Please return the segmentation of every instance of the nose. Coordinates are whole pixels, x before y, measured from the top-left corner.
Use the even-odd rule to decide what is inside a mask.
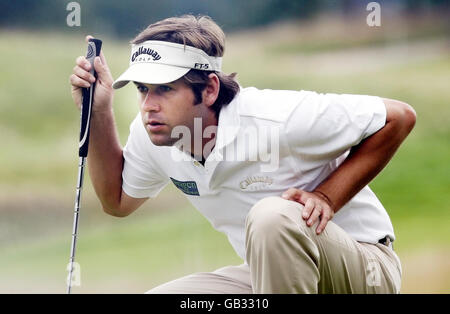
[[[158,102],[158,96],[153,93],[149,89],[144,99],[141,104],[142,111],[149,112],[153,111],[156,112],[160,111],[160,106]]]

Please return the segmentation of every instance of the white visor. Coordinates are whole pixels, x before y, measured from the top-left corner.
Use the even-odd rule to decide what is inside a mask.
[[[121,88],[131,81],[150,84],[162,84],[172,82],[183,76],[192,69],[208,71],[214,71],[221,72],[222,57],[213,57],[206,54],[203,50],[186,45],[162,41],[145,41],[143,43],[132,45],[130,63],[129,67],[112,85],[114,89]]]

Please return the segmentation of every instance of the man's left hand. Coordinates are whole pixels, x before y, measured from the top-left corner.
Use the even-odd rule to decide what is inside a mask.
[[[282,194],[282,198],[289,200],[298,202],[304,206],[302,213],[302,219],[307,220],[306,224],[310,227],[316,223],[316,222],[320,217],[320,222],[316,230],[316,233],[319,234],[324,230],[329,220],[331,220],[334,215],[334,211],[331,203],[327,196],[320,192],[319,191],[307,192],[303,190],[295,188],[290,188]]]

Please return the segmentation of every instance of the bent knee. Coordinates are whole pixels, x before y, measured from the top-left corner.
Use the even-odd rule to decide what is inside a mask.
[[[287,200],[280,197],[271,196],[259,200],[250,210],[246,219],[246,224],[247,232],[250,228],[254,230],[256,229],[260,232],[270,232],[278,229],[284,225],[287,222],[291,221],[300,223],[304,220],[301,217],[301,212],[304,206],[296,202]]]

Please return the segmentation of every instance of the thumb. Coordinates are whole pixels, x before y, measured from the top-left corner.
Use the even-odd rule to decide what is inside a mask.
[[[301,190],[300,191],[298,195],[298,201],[303,204],[305,205],[308,200],[309,198],[310,200],[312,195],[313,196],[311,193]]]
[[[294,188],[290,188],[281,195],[282,198],[289,200],[293,200],[297,201],[299,197],[301,194],[301,190]]]
[[[99,58],[98,56],[94,58],[94,66],[95,70],[99,76],[103,74],[106,70],[105,66],[101,61],[100,56]]]
[[[112,80],[108,66],[102,62],[101,58],[97,56],[94,60],[94,66],[95,70],[97,73],[98,78],[103,81],[108,81],[106,82],[112,81]]]

